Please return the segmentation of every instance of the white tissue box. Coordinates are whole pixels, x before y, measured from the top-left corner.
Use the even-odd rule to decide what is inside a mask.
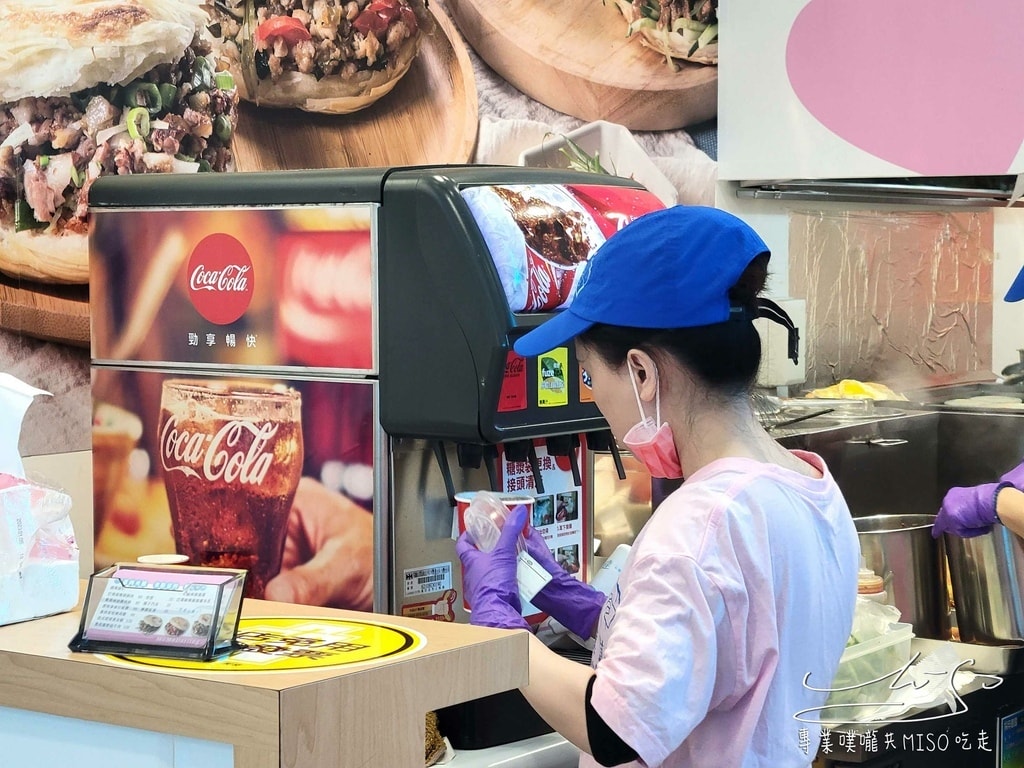
[[[69,561],[39,561],[26,561],[20,573],[0,575],[0,595],[4,595],[0,603],[0,625],[8,624],[65,612],[72,610],[78,602],[79,584],[78,563]]]

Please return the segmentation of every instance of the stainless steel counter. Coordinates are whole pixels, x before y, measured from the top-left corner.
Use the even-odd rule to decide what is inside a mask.
[[[577,768],[580,751],[556,732],[512,743],[481,750],[458,750],[450,760],[442,764],[458,768]]]

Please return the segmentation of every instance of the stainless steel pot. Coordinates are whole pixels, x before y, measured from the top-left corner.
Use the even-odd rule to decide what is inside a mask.
[[[1003,526],[997,524],[990,534],[966,539],[949,535],[945,536],[960,638],[964,642],[988,645],[1024,644],[1024,541]]]
[[[951,605],[947,576],[945,549],[943,542],[932,538],[931,531],[935,515],[880,515],[854,518],[860,541],[861,552],[867,566],[883,578],[894,604],[901,612],[901,621],[910,623],[917,637],[945,640],[951,636]]]

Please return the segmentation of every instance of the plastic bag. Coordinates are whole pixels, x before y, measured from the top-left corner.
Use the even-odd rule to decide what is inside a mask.
[[[899,622],[902,613],[894,606],[878,602],[858,596],[856,603],[851,633],[847,643],[847,647],[877,638],[890,631],[892,624]]]
[[[64,492],[5,474],[0,474],[0,607],[0,625],[26,620],[71,610],[77,605],[79,594],[79,552],[70,518],[71,498]]]
[[[30,386],[9,374],[0,373],[0,625],[26,620],[71,610],[77,605],[79,593],[79,552],[70,518],[71,498],[64,492],[27,479],[18,446],[24,415],[36,396],[49,393]]]

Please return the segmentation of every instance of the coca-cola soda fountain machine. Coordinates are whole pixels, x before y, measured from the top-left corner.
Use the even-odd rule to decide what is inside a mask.
[[[570,345],[529,360],[512,353],[513,340],[571,301],[580,267],[612,233],[634,218],[663,204],[632,180],[559,170],[482,166],[447,167],[118,177],[98,180],[90,192],[93,222],[90,241],[94,417],[95,565],[177,550],[194,562],[249,568],[249,595],[445,621],[467,621],[454,542],[459,494],[485,489],[533,497],[533,521],[565,568],[587,579],[591,565],[593,492],[590,471],[594,450],[619,455]]]

